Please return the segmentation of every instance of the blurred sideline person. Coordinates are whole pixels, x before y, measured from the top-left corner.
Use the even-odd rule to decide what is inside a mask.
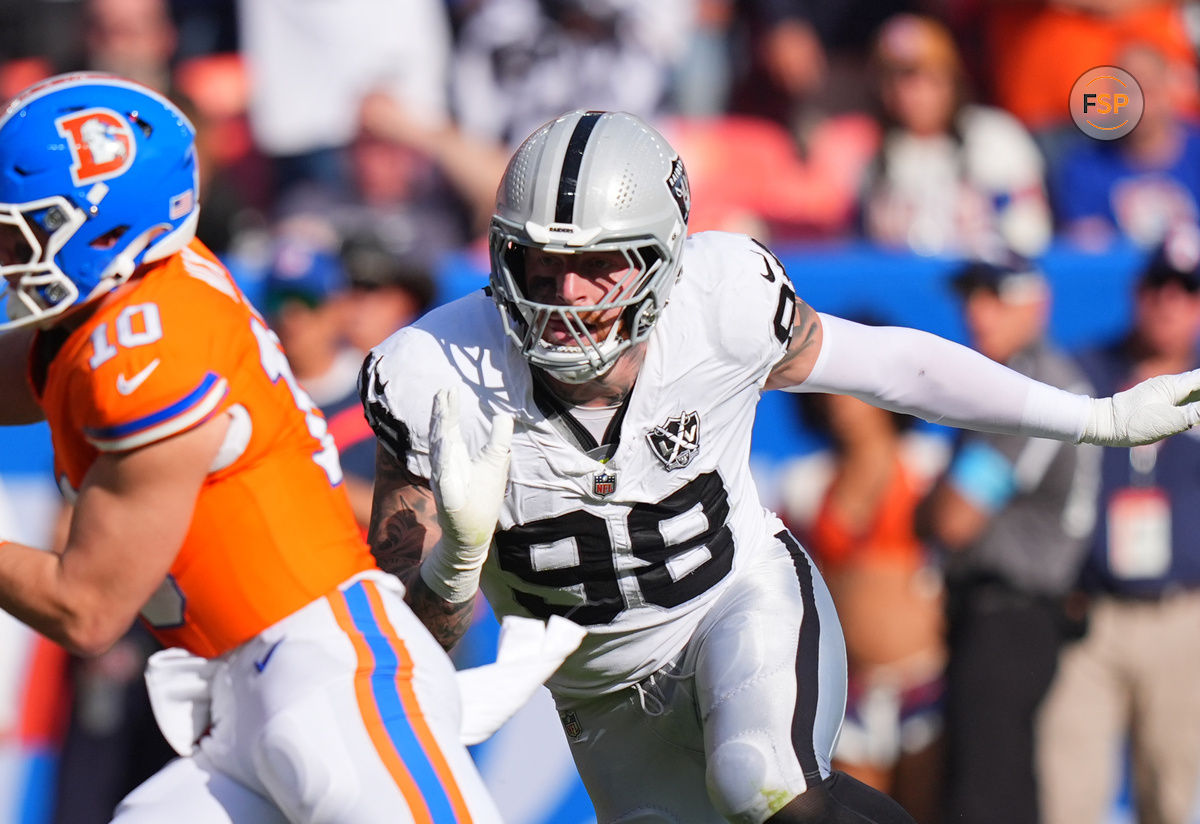
[[[842,393],[947,424],[1096,443],[1147,443],[1200,421],[1200,404],[1176,405],[1200,385],[1200,373],[1158,378],[1113,398],[1091,399],[1031,380],[965,347],[913,329],[867,327],[815,312],[800,300],[777,258],[747,236],[710,232],[685,240],[690,197],[683,161],[660,134],[627,112],[575,111],[542,125],[516,150],[499,189],[491,233],[491,288],[439,307],[372,350],[360,379],[364,405],[380,443],[370,537],[376,559],[408,583],[406,598],[444,646],[451,647],[465,631],[480,584],[497,615],[566,616],[587,628],[585,640],[548,682],[599,821],[869,822],[900,824],[913,820],[893,800],[829,766],[845,703],[846,651],[830,594],[805,551],[758,499],[747,460],[755,406],[764,388]],[[445,488],[432,479],[464,455],[477,454],[468,482]],[[496,458],[511,437],[511,467]]]
[[[462,202],[434,160],[397,133],[380,134],[364,125],[346,149],[349,175],[346,187],[329,187],[310,182],[293,188],[288,195],[276,200],[276,213],[285,218],[301,214],[313,215],[333,225],[342,238],[366,231],[374,233],[393,252],[434,266],[441,257],[466,245],[487,223],[482,217],[472,229]],[[448,144],[450,130],[420,129],[393,100],[382,94],[372,94],[363,107],[363,113],[384,111],[391,129],[401,120],[431,144]],[[468,147],[464,147],[462,176],[478,176],[493,193],[503,166],[486,160],[478,169]]]
[[[1114,65],[1126,68],[1140,81],[1141,75],[1123,62],[1119,52],[1131,42],[1147,43],[1191,75],[1196,75],[1196,53],[1188,5],[1175,2],[1146,2],[1142,0],[1044,0],[1040,2],[988,3],[962,11],[977,17],[979,75],[999,105],[1022,120],[1030,129],[1044,136],[1061,127],[1074,128],[1062,96],[1082,73],[1095,66]]]
[[[1064,600],[1075,579],[1094,521],[1099,452],[1092,446],[1071,447],[1060,442],[1017,435],[962,432],[948,468],[918,511],[918,525],[929,541],[944,552],[948,651],[945,712],[947,753],[945,822],[991,824],[1038,821],[1037,783],[1034,768],[1034,715],[1051,682],[1064,638]],[[1025,260],[999,262],[969,261],[954,277],[972,345],[984,355],[1030,377],[1077,393],[1091,390],[1077,364],[1045,339],[1051,292],[1044,275]]]
[[[447,93],[453,46],[446,4],[438,0],[347,0],[337,3],[293,3],[288,0],[237,0],[238,49],[244,59],[251,84],[248,113],[254,141],[271,163],[274,200],[283,202],[293,186],[310,182],[336,190],[352,184],[347,153],[359,130],[359,108],[367,94],[384,91],[415,120],[430,127],[446,122],[448,109]]]
[[[1143,447],[1103,450],[1098,528],[1088,550],[1079,583],[1080,597],[1086,605],[1086,635],[1066,647],[1039,720],[1039,766],[1044,824],[1091,824],[1104,821],[1120,786],[1127,743],[1138,824],[1190,824],[1200,780],[1200,544],[1200,440],[1190,431]],[[1179,227],[1151,256],[1136,285],[1132,328],[1123,340],[1080,357],[1097,391],[1115,391],[1155,375],[1200,365],[1200,235],[1194,227]]]
[[[342,241],[339,256],[349,284],[348,307],[345,335],[349,343],[364,354],[391,334],[424,314],[434,302],[435,285],[433,276],[427,267],[417,259],[391,251],[376,232],[361,229],[348,233]]]
[[[936,823],[941,800],[943,671],[944,663],[942,586],[929,550],[917,535],[913,516],[932,479],[921,471],[907,436],[914,420],[842,394],[805,393],[797,395],[806,424],[832,438],[833,474],[812,517],[794,525],[799,507],[786,507],[780,514],[793,533],[801,536],[829,586],[845,637],[847,657],[847,707],[833,757],[833,766],[890,795],[920,824]]]
[[[332,226],[310,215],[297,215],[277,225],[274,253],[263,287],[264,313],[287,355],[293,376],[323,414],[338,452],[342,471],[342,481],[357,521],[364,532],[370,516],[375,448],[373,439],[360,437],[371,433],[362,415],[356,380],[364,353],[346,342],[345,336],[350,310],[349,286],[339,256],[339,241]]]
[[[79,655],[99,655],[119,639],[139,613],[167,650],[152,660],[147,674],[159,724],[180,757],[128,796],[116,811],[117,822],[292,822],[499,821],[498,815],[460,739],[460,705],[450,662],[402,601],[399,582],[375,569],[340,486],[341,470],[323,418],[291,374],[279,342],[215,258],[193,237],[197,198],[193,128],[171,103],[148,89],[110,75],[80,74],[54,77],[20,94],[0,117],[0,318],[0,423],[49,420],[59,486],[75,506],[65,547],[55,553],[0,540],[0,607]]]
[[[969,103],[961,56],[948,28],[934,18],[902,13],[889,19],[878,32],[872,59],[878,94],[877,115],[881,130],[881,142],[864,186],[861,208],[864,233],[875,242],[924,254],[993,255],[1010,248],[1030,257],[1042,253],[1052,237],[1052,219],[1043,183],[1044,163],[1035,142],[1016,119],[1001,109]]]
[[[339,454],[345,488],[356,518],[365,535],[371,510],[376,446],[374,434],[364,418],[356,380],[367,350],[424,312],[432,299],[434,283],[418,262],[398,259],[374,232],[365,229],[340,240],[333,226],[311,214],[299,214],[283,220],[277,227],[275,250],[263,288],[264,310],[286,353],[295,378],[322,412]]]
[[[1149,43],[1135,41],[1118,52],[1113,63],[1135,76],[1146,104],[1136,129],[1118,141],[1096,141],[1077,133],[1049,170],[1054,212],[1062,233],[1078,245],[1103,250],[1117,234],[1125,237],[1147,250],[1158,246],[1172,227],[1200,221],[1200,129],[1193,117],[1199,99],[1194,67],[1180,64]]]
[[[82,9],[83,52],[81,56],[82,68],[120,75],[163,94],[171,93],[171,66],[178,47],[178,32],[171,16],[171,4],[165,0],[85,0]]]

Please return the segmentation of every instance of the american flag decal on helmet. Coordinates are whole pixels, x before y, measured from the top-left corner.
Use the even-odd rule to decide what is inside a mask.
[[[173,220],[177,219],[186,215],[193,210],[195,202],[194,192],[190,189],[171,198],[169,205],[169,217]]]

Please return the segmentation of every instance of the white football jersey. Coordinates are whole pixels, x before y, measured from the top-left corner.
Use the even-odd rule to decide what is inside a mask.
[[[780,520],[762,507],[748,465],[755,408],[768,374],[786,351],[795,311],[794,289],[776,258],[763,246],[743,235],[713,232],[694,235],[685,244],[680,278],[648,340],[645,359],[633,391],[609,428],[608,444],[600,445],[539,383],[505,331],[493,301],[480,291],[439,308],[377,346],[364,367],[362,388],[367,417],[383,443],[418,477],[430,478],[429,435],[432,400],[437,389],[458,387],[464,440],[473,455],[486,443],[492,415],[504,410],[515,417],[509,486],[481,586],[496,614],[563,615],[587,627],[588,637],[548,683],[560,695],[582,696],[618,690],[644,678],[680,652],[709,605],[754,550],[784,528]]]

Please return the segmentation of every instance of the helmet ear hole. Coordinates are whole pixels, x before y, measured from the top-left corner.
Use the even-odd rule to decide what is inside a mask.
[[[144,137],[149,138],[152,136],[154,129],[150,123],[138,116],[137,112],[132,112],[129,116],[131,121],[138,127],[144,136]]]
[[[128,225],[122,225],[114,228],[102,234],[91,241],[89,245],[91,248],[99,250],[109,249],[116,245],[120,239],[130,228]]]

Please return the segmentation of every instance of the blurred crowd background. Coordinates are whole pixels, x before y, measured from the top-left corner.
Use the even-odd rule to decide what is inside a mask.
[[[358,408],[354,383],[364,351],[429,308],[486,283],[486,230],[496,186],[510,152],[535,126],[571,108],[624,109],[649,118],[681,152],[693,186],[691,229],[749,232],[782,257],[802,297],[819,310],[935,331],[1080,391],[1120,389],[1132,375],[1194,368],[1200,331],[1200,1],[1164,0],[0,0],[0,101],[49,74],[80,69],[116,72],[170,95],[195,122],[202,180],[199,237],[221,257],[279,332],[298,378],[329,417],[359,518],[368,517],[375,445]],[[1153,609],[1200,590],[1200,550],[1190,517],[1177,513],[1165,549],[1113,550],[1115,535],[1162,526],[1121,527],[1112,498],[1129,486],[1158,491],[1184,509],[1200,487],[1200,456],[1187,447],[1176,465],[1150,457],[1038,456],[1021,444],[960,442],[944,430],[841,402],[765,398],[752,456],[764,498],[782,512],[830,577],[850,644],[851,706],[838,763],[897,796],[923,824],[945,822],[1191,824],[1200,780],[1200,673],[1178,664],[1196,651],[1173,645],[1141,669],[1196,696],[1166,697],[1115,687],[1091,713],[1106,739],[1071,738],[1069,718],[1039,719],[1062,655],[1074,654],[1103,596]],[[0,822],[83,824],[105,821],[116,800],[169,756],[145,707],[140,668],[153,643],[136,629],[102,659],[73,661],[0,613]],[[574,824],[593,820],[545,701],[475,752],[510,822]],[[35,427],[0,433],[0,533],[52,545],[63,514],[54,492],[45,431]],[[1120,65],[1140,82],[1145,114],[1129,137],[1106,143],[1084,137],[1071,122],[1067,94],[1078,75],[1097,65]],[[1045,798],[1046,776],[1090,750],[1099,760],[1092,783],[1069,791],[1092,798],[1098,818],[1085,820],[1069,798]],[[458,655],[463,665],[488,656],[495,624],[484,614]],[[1087,577],[1089,555],[1124,552],[1117,584]],[[1014,545],[1040,553],[1051,573],[1029,573],[1012,554]],[[1098,683],[1137,680],[1118,670],[1081,676],[1084,696]],[[1066,751],[1044,752],[1044,729],[1067,742]],[[1181,619],[1200,640],[1200,612]],[[998,482],[995,454],[1015,469]]]

